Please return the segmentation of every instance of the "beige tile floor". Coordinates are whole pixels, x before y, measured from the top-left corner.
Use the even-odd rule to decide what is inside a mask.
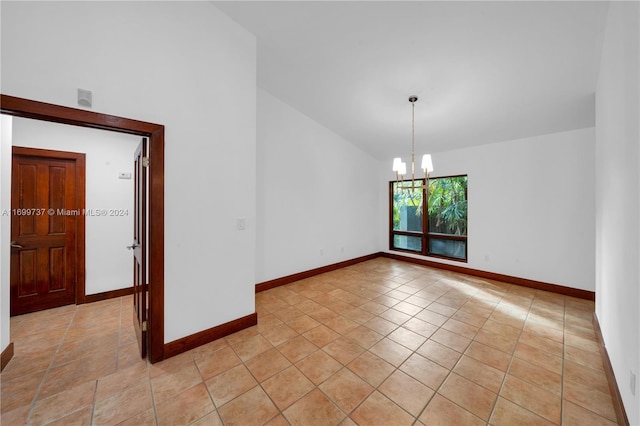
[[[369,424],[392,425],[522,425],[526,424],[613,425],[616,419],[592,325],[593,302],[380,258],[257,294],[258,325],[152,366],[139,358],[131,321],[131,297],[78,306],[70,306],[11,318],[11,338],[15,345],[15,355],[1,376],[2,426],[23,424],[168,425],[190,424],[205,425],[296,425]]]

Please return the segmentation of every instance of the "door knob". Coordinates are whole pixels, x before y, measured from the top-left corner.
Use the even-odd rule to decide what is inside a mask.
[[[138,247],[139,247],[139,245],[135,243],[134,242],[131,246],[127,246],[127,249],[130,250],[134,249]]]
[[[15,241],[11,241],[10,245],[11,245],[12,248],[16,248],[21,249],[23,248],[23,246],[19,244]]]

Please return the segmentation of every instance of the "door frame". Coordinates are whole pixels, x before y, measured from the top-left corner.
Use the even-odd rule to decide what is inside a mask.
[[[23,156],[54,159],[70,160],[75,163],[76,197],[76,204],[79,209],[84,210],[86,198],[86,156],[82,153],[15,146],[12,146],[12,156]],[[73,218],[75,218],[75,241],[76,245],[75,258],[75,284],[74,295],[76,304],[86,303],[85,270],[86,272],[85,257],[85,215],[78,215]],[[11,209],[15,208],[12,204]]]
[[[162,125],[52,104],[6,95],[0,93],[0,113],[18,117],[27,118],[78,126],[120,132],[149,138],[149,182],[148,203],[149,219],[148,223],[149,257],[148,295],[149,299],[148,334],[148,359],[152,363],[164,360],[164,126]]]

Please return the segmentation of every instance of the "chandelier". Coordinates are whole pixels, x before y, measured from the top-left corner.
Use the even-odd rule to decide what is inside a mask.
[[[416,185],[415,180],[415,175],[414,130],[414,115],[415,103],[418,99],[417,96],[412,96],[408,98],[411,103],[411,187],[404,183],[404,177],[406,174],[406,163],[399,157],[394,158],[392,171],[396,172],[396,187],[399,189],[409,189],[413,190],[418,189],[428,188],[428,183],[429,173],[433,171],[433,166],[431,156],[430,154],[424,154],[422,158],[421,167],[423,169],[425,182],[423,185]]]

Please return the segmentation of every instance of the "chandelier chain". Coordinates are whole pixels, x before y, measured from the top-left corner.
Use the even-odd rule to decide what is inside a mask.
[[[411,100],[411,106],[412,104],[411,113],[411,156],[412,178],[412,187],[416,186],[414,182],[415,170],[415,159],[414,138],[415,140],[414,133],[414,126],[415,120],[414,116],[415,106],[415,101],[418,99],[413,97],[409,100]]]

